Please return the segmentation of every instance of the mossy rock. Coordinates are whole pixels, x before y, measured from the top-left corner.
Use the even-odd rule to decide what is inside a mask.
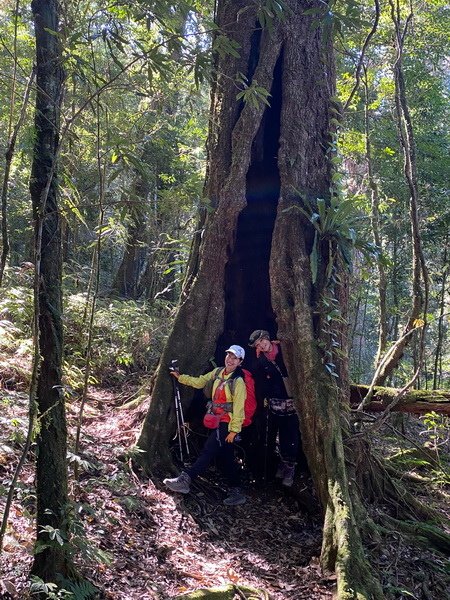
[[[245,586],[231,585],[225,586],[199,589],[193,592],[181,594],[174,597],[170,600],[234,600],[237,598],[245,598],[248,600],[270,600],[270,596],[266,591]]]

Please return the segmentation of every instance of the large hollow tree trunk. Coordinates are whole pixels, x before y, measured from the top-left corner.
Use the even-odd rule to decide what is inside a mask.
[[[297,400],[304,449],[325,516],[322,562],[325,568],[337,570],[339,599],[383,597],[365,559],[349,490],[342,437],[341,408],[349,397],[344,318],[325,328],[324,295],[331,294],[345,316],[347,301],[346,277],[340,269],[336,245],[328,239],[318,248],[323,258],[317,280],[313,285],[310,262],[313,238],[312,227],[297,209],[305,199],[313,203],[319,198],[330,199],[332,185],[330,111],[335,86],[332,47],[321,27],[312,27],[313,18],[303,13],[312,7],[323,8],[322,1],[288,0],[285,18],[262,30],[252,9],[242,10],[241,0],[218,2],[217,22],[222,31],[239,43],[239,59],[228,56],[217,60],[218,73],[213,92],[206,194],[215,210],[206,220],[196,276],[190,275],[177,316],[162,356],[152,392],[152,400],[138,442],[141,462],[147,471],[156,474],[171,467],[167,449],[174,427],[171,381],[166,373],[171,359],[177,358],[182,373],[199,374],[207,369],[210,356],[223,361],[223,352],[230,342],[245,345],[250,331],[260,327],[278,333]],[[271,91],[270,106],[248,102],[244,105],[235,98],[238,90],[233,83],[238,72],[247,75],[249,82]],[[323,347],[339,338],[344,359],[336,360],[339,378],[331,377],[324,366]],[[334,255],[334,285],[330,286],[325,268]],[[182,390],[186,406],[190,395]]]
[[[282,100],[278,162],[280,177],[280,196],[273,237],[270,270],[272,297],[289,374],[298,401],[303,447],[319,497],[325,512],[325,518],[321,559],[323,567],[337,571],[339,598],[382,597],[380,589],[372,577],[366,562],[350,496],[342,436],[341,408],[349,399],[347,330],[339,324],[345,320],[348,303],[347,280],[337,260],[334,266],[336,283],[331,286],[322,270],[313,286],[310,266],[311,234],[302,215],[295,209],[304,198],[313,201],[319,198],[329,198],[332,191],[331,162],[332,133],[329,118],[334,88],[334,66],[330,46],[302,15],[305,6],[297,8],[296,16],[288,21],[282,56]],[[324,367],[325,357],[318,347],[332,349],[332,341],[325,327],[322,300],[329,294],[339,303],[342,318],[334,327],[334,340],[339,339],[343,360],[336,355],[332,358],[337,365],[339,378],[336,383]],[[325,265],[330,259],[328,246],[321,249]]]
[[[181,372],[200,373],[207,367],[210,357],[215,354],[219,339],[224,330],[225,312],[225,271],[233,251],[238,217],[245,205],[246,178],[250,163],[252,145],[264,113],[264,105],[255,106],[249,103],[244,106],[236,100],[236,88],[230,84],[237,72],[248,73],[251,62],[261,56],[255,77],[260,85],[270,89],[273,72],[281,44],[278,27],[271,37],[264,32],[259,45],[259,32],[253,33],[256,25],[255,14],[251,11],[241,12],[241,2],[235,1],[224,6],[219,3],[217,21],[240,46],[240,57],[235,59],[228,56],[221,66],[215,87],[212,110],[212,124],[209,141],[209,176],[205,188],[211,203],[216,209],[207,220],[199,255],[198,270],[189,287],[185,289],[185,299],[180,306],[173,328],[161,357],[159,370],[152,392],[152,402],[137,445],[145,451],[144,459],[148,468],[154,471],[171,466],[167,448],[175,421],[172,401],[172,384],[166,372],[172,358],[178,358]]]

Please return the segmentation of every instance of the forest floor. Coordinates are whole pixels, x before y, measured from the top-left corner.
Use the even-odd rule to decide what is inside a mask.
[[[224,491],[215,478],[200,481],[187,496],[166,493],[160,484],[142,478],[133,471],[129,451],[134,443],[147,408],[145,403],[133,408],[123,408],[132,392],[91,389],[83,422],[81,459],[75,460],[81,473],[77,484],[71,472],[70,496],[73,500],[76,530],[73,542],[78,549],[76,560],[84,575],[100,590],[99,597],[108,600],[167,600],[195,589],[228,584],[243,585],[266,590],[273,600],[311,600],[333,598],[335,575],[322,573],[318,559],[321,543],[321,518],[318,512],[304,510],[295,493],[274,485],[265,487],[247,486],[248,503],[238,507],[225,507],[222,503]],[[387,598],[427,600],[442,600],[447,597],[449,580],[445,578],[445,559],[441,554],[409,545],[402,536],[393,536],[370,550],[370,562],[381,575]],[[28,573],[31,565],[34,534],[34,478],[33,455],[32,450],[20,476],[10,516],[4,550],[0,557],[0,600],[28,599]],[[23,444],[27,418],[27,395],[17,390],[0,389],[0,508],[3,509],[4,499]],[[424,485],[418,494],[444,514],[449,506],[444,484],[439,482],[434,486]],[[69,429],[72,437],[76,426],[77,406],[68,405]],[[304,477],[296,486],[298,492],[310,485]],[[386,447],[390,444],[388,435],[383,442]],[[417,428],[420,422],[416,419],[411,426]]]

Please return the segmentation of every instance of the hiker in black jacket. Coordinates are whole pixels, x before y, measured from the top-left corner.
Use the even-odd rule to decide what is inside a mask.
[[[284,364],[281,349],[279,342],[270,340],[270,336],[267,330],[255,330],[250,336],[248,344],[255,349],[257,360],[254,374],[258,393],[268,402],[268,448],[274,448],[278,434],[280,460],[276,474],[276,478],[282,479],[282,484],[289,487],[293,484],[300,439],[298,417],[295,410],[293,399],[288,390],[287,370]]]

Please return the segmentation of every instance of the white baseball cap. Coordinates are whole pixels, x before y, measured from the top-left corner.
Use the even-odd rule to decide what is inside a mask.
[[[245,351],[241,346],[237,345],[232,345],[224,352],[229,352],[233,353],[236,357],[242,360],[245,358]]]

